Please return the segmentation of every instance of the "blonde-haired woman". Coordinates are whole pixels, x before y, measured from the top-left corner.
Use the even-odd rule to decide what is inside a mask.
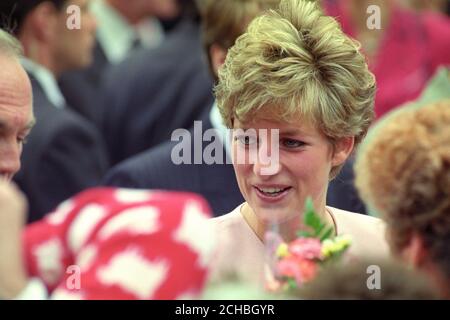
[[[285,240],[292,240],[298,230],[302,228],[302,213],[306,199],[311,196],[315,208],[324,220],[333,227],[335,234],[351,234],[355,240],[349,253],[354,256],[383,256],[387,254],[387,248],[383,236],[383,223],[374,218],[327,207],[325,202],[329,180],[335,177],[348,157],[363,138],[374,117],[373,107],[376,84],[357,43],[344,34],[335,20],[323,14],[314,2],[297,0],[283,0],[277,10],[268,12],[252,21],[246,33],[239,38],[234,47],[230,49],[224,65],[220,72],[216,93],[219,108],[226,126],[234,130],[232,145],[235,171],[238,183],[246,202],[230,213],[212,220],[220,237],[220,247],[213,276],[215,280],[225,274],[236,273],[245,280],[262,282],[263,276],[264,254],[264,233],[272,226],[276,226]],[[277,161],[270,163],[262,160],[264,154]]]
[[[393,253],[419,269],[428,273],[446,297],[450,297],[450,100],[446,100],[421,108],[406,108],[395,112],[377,126],[359,153],[356,164],[356,184],[364,200],[376,211],[381,214],[387,224],[388,240]]]

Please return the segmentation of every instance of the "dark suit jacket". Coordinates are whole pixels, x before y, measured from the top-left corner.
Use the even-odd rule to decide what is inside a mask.
[[[24,146],[22,156],[21,169],[15,177],[15,181],[28,198],[29,204],[29,222],[36,221],[55,208],[58,204],[82,190],[97,185],[107,169],[107,162],[104,145],[97,130],[92,125],[69,109],[58,109],[52,105],[37,82],[32,78],[34,113],[37,121],[29,136],[28,141]]]
[[[346,162],[338,176],[330,182],[327,195],[327,205],[341,209],[362,214],[366,214],[367,210],[364,204],[360,198],[354,184],[354,170],[353,172],[354,158],[350,157]]]
[[[58,80],[59,87],[65,98],[69,107],[84,118],[90,121],[99,128],[101,123],[102,111],[102,98],[99,93],[101,89],[105,72],[110,66],[106,56],[98,41],[97,41],[94,48],[93,61],[89,67],[79,70],[72,71],[62,74]]]
[[[106,99],[104,105],[103,132],[111,158],[111,163],[115,164],[121,161],[170,139],[172,131],[178,128],[190,128],[194,120],[198,118],[204,110],[208,110],[213,103],[212,88],[212,83],[207,66],[206,60],[203,56],[199,28],[194,22],[184,21],[170,34],[158,48],[152,49],[143,49],[138,51],[123,63],[114,67],[107,73],[106,86],[103,95]]]
[[[191,148],[192,159],[194,158],[193,147],[186,139],[180,142],[175,142],[169,141],[136,156],[118,165],[109,172],[104,181],[105,185],[129,188],[148,189],[181,190],[195,192],[205,197],[211,206],[215,215],[219,215],[227,213],[234,209],[244,201],[238,187],[232,164],[217,165],[197,164],[186,164],[176,165],[172,162],[171,155],[173,147],[181,143],[187,148]],[[203,119],[203,131],[213,128],[206,113]],[[224,160],[226,155],[225,150],[223,150]],[[206,142],[203,147],[210,143]]]

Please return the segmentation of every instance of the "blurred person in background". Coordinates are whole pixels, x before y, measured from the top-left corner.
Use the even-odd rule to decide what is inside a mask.
[[[447,99],[416,108],[406,107],[394,111],[374,127],[359,151],[355,167],[356,171],[356,184],[362,198],[373,211],[386,221],[387,237],[391,250],[396,257],[417,269],[427,274],[443,296],[450,299],[450,100]]]
[[[417,98],[439,66],[450,64],[450,19],[442,14],[431,12],[416,12],[404,9],[399,1],[377,0],[323,0],[323,5],[328,14],[337,17],[345,32],[358,40],[369,60],[369,65],[376,77],[378,89],[376,99],[375,111],[378,118],[392,109]],[[369,29],[367,21],[371,19],[371,13],[367,13],[367,8],[372,5],[378,6],[380,10],[380,29]]]
[[[157,18],[171,18],[178,14],[179,8],[176,0],[90,0],[89,11],[95,19],[97,24],[97,30],[95,40],[93,61],[82,69],[66,72],[58,79],[61,90],[69,104],[75,111],[99,127],[102,114],[101,104],[102,100],[99,90],[104,80],[104,74],[109,67],[125,60],[138,48],[143,47],[151,48],[159,46],[164,38],[164,32]],[[81,28],[88,27],[82,24]]]
[[[38,220],[64,200],[84,189],[98,184],[108,166],[104,145],[99,132],[87,121],[69,109],[63,96],[57,87],[56,78],[64,71],[85,66],[91,62],[95,28],[95,23],[87,9],[88,0],[38,0],[34,1],[20,0],[6,0],[0,2],[0,16],[20,41],[24,49],[24,57],[21,61],[31,80],[33,91],[33,101],[36,123],[22,154],[22,167],[15,180],[28,199],[30,212],[28,216],[29,221]],[[78,5],[81,9],[81,21],[84,27],[79,30],[69,30],[66,25],[67,17],[66,8],[71,5]]]
[[[440,67],[437,71],[433,78],[429,80],[426,87],[423,91],[418,99],[412,102],[407,103],[403,106],[419,107],[436,102],[441,100],[450,99],[450,67]]]
[[[212,82],[202,50],[198,11],[193,0],[181,0],[180,7],[182,18],[178,24],[159,47],[152,49],[143,48],[137,51],[122,63],[112,67],[106,74],[102,94],[104,98],[102,105],[103,111],[102,130],[107,144],[110,160],[113,165],[170,139],[172,132],[179,128],[190,128],[195,120],[199,119],[203,113],[209,111],[213,99],[212,94]]]
[[[449,14],[448,10],[450,7],[450,1],[448,0],[401,0],[401,3],[406,7],[420,12],[423,11],[432,11]]]
[[[395,261],[371,262],[369,260],[365,261],[352,262],[346,265],[337,263],[326,266],[313,281],[296,290],[292,290],[290,297],[311,300],[427,300],[439,298],[439,293],[426,276],[419,272],[414,271]],[[379,273],[379,281],[375,280],[370,280],[377,274],[368,272],[372,270]]]

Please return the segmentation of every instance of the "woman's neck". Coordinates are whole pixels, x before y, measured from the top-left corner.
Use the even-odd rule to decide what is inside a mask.
[[[245,203],[241,210],[241,213],[248,224],[255,233],[260,240],[264,242],[265,235],[267,231],[273,231],[277,232],[281,236],[283,240],[289,242],[295,239],[299,231],[309,231],[303,223],[303,215],[299,214],[299,215],[292,218],[283,222],[275,224],[265,221],[260,220],[249,205]],[[321,219],[326,222],[327,225],[332,226],[335,230],[335,223],[333,218],[324,205],[323,205],[321,210],[319,212]]]

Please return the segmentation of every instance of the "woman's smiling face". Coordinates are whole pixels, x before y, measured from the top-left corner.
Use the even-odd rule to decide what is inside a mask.
[[[258,219],[267,222],[281,222],[286,221],[295,216],[299,217],[303,210],[305,200],[311,196],[317,210],[324,210],[325,206],[326,194],[331,168],[345,161],[348,154],[343,158],[333,151],[333,146],[327,137],[316,128],[308,123],[299,121],[290,123],[272,120],[258,119],[244,124],[235,119],[233,137],[233,161],[238,184],[245,199],[256,215]],[[272,164],[268,162],[267,158],[272,160]],[[260,156],[264,155],[266,159]]]

